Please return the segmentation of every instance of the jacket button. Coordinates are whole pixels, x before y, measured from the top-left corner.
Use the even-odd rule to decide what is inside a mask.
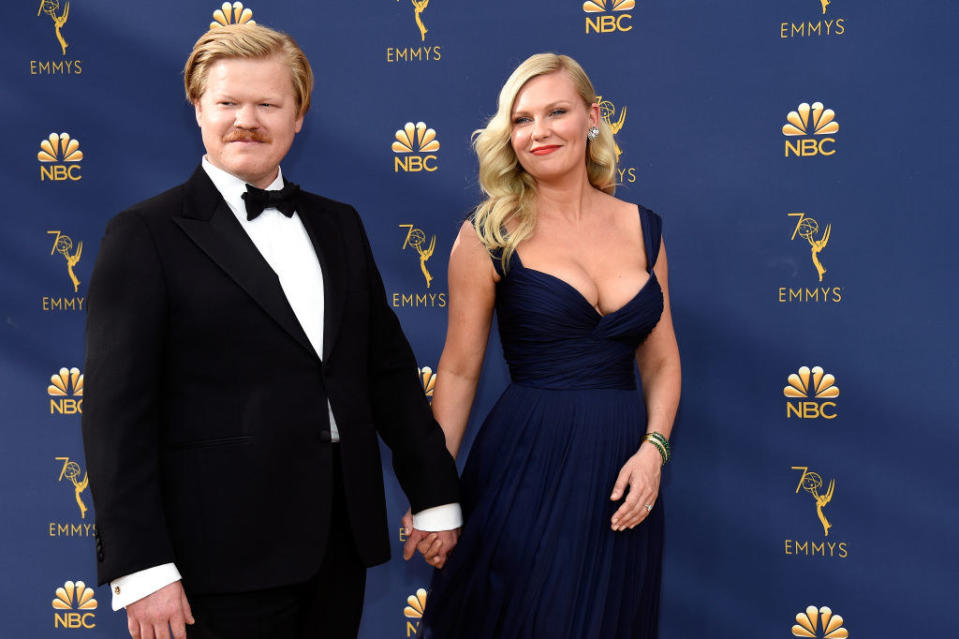
[[[322,443],[327,443],[331,442],[331,435],[330,431],[324,430],[319,432],[319,438]]]

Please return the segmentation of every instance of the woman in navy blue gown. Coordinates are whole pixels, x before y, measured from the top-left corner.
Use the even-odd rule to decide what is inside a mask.
[[[576,62],[565,56],[538,54],[521,63],[502,88],[497,115],[475,137],[482,186],[488,198],[462,227],[449,260],[449,330],[439,366],[432,408],[456,456],[473,402],[495,308],[511,382],[483,424],[462,473],[464,529],[449,557],[433,535],[419,545],[436,567],[422,625],[422,635],[434,639],[572,639],[653,638],[657,635],[663,519],[658,487],[680,394],[680,363],[669,307],[666,257],[658,215],[612,196],[617,175],[615,145],[587,76]],[[642,393],[636,386],[634,360],[642,381]]]

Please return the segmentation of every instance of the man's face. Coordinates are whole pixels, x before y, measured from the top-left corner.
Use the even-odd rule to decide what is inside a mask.
[[[279,164],[288,152],[294,137],[302,129],[303,117],[298,114],[290,70],[278,56],[256,59],[230,58],[217,61],[209,68],[205,92],[194,105],[208,160],[215,166],[259,188],[267,187],[276,177]]]

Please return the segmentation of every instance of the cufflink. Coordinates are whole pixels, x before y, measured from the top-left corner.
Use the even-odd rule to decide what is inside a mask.
[[[120,595],[121,591],[121,589],[119,586],[115,586],[114,589],[114,594],[116,595]]]

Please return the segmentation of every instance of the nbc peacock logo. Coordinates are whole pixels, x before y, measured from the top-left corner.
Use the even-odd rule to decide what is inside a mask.
[[[436,152],[440,147],[436,131],[421,121],[416,123],[408,122],[400,129],[395,132],[391,148],[394,154],[394,172],[416,173],[422,171],[433,173],[438,169]]]
[[[800,157],[831,156],[836,153],[835,144],[837,140],[833,137],[829,137],[839,132],[839,124],[834,110],[825,108],[822,102],[816,102],[811,104],[804,102],[799,105],[796,110],[789,112],[786,117],[787,122],[782,126],[782,133],[787,138],[785,142],[785,157]]]
[[[82,178],[80,162],[85,158],[78,140],[73,138],[67,132],[57,133],[53,132],[46,138],[40,142],[40,149],[37,155],[37,159],[40,163],[40,176],[41,182],[49,180],[58,182],[69,181],[79,182]]]
[[[811,605],[804,611],[796,615],[796,625],[792,626],[792,636],[811,639],[845,639],[849,638],[849,632],[844,626],[844,620],[842,616],[833,613],[828,606],[816,607]]]
[[[212,29],[233,24],[257,24],[253,19],[253,12],[250,8],[246,8],[242,2],[224,2],[219,9],[215,10],[212,15],[214,21],[209,24],[209,28]]]
[[[425,366],[418,369],[421,384],[425,395],[430,402],[432,401],[437,375],[430,366]]]
[[[424,613],[428,595],[427,591],[423,588],[418,588],[416,593],[407,597],[407,604],[404,608],[403,612],[406,619],[406,637],[416,636],[420,628],[420,621]]]
[[[69,369],[62,367],[59,372],[51,376],[51,382],[47,390],[50,400],[50,415],[58,414],[65,415],[82,414],[82,408],[84,384],[83,375],[79,369],[75,367]]]
[[[801,366],[796,373],[790,374],[787,379],[788,385],[784,387],[783,394],[787,398],[801,401],[786,401],[786,418],[797,417],[801,419],[810,419],[821,418],[829,420],[836,418],[836,402],[830,401],[839,397],[839,389],[834,375],[825,372],[821,366]]]
[[[629,12],[636,8],[635,0],[588,0],[582,3],[582,9],[586,13],[585,26],[585,34],[602,33],[625,32],[632,30],[632,16]]]
[[[56,589],[55,597],[52,601],[52,606],[55,611],[54,620],[54,628],[77,629],[91,629],[96,627],[94,610],[98,608],[98,603],[94,596],[94,590],[90,588],[82,581],[66,581],[63,586]]]

